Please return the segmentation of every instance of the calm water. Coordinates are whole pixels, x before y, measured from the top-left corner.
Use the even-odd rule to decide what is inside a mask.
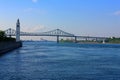
[[[67,43],[57,44],[53,42],[24,42],[23,45],[24,43],[23,47],[13,51],[1,57],[0,58],[0,80],[120,80],[120,45],[114,44],[76,44],[72,43],[68,44]]]

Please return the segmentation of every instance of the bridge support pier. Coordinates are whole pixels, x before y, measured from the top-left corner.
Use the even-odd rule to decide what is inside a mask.
[[[57,35],[57,43],[59,43],[59,35]]]
[[[75,36],[75,43],[77,43],[77,36]]]
[[[9,36],[11,39],[11,34],[12,32],[10,27],[9,32],[10,35]]]
[[[88,38],[86,36],[85,41],[88,41]]]

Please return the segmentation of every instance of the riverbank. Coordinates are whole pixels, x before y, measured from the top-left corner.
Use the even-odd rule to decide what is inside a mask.
[[[0,55],[2,55],[7,52],[11,51],[20,47],[22,47],[22,42],[16,42],[12,41],[14,42],[0,42]]]

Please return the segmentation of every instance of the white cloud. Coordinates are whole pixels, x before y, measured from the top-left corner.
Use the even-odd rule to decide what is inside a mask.
[[[32,0],[32,2],[36,3],[38,0]]]
[[[113,15],[120,16],[120,11],[117,11],[113,13],[115,14]]]
[[[40,26],[30,27],[25,27],[20,30],[23,32],[42,32],[42,31],[45,27],[42,25],[38,25]]]

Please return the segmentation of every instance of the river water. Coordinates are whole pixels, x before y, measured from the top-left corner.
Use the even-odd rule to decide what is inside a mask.
[[[5,55],[0,57],[0,80],[120,80],[120,45],[118,44],[84,44],[66,43],[62,43],[58,44],[54,42],[23,42],[23,47],[8,53],[8,54]]]

